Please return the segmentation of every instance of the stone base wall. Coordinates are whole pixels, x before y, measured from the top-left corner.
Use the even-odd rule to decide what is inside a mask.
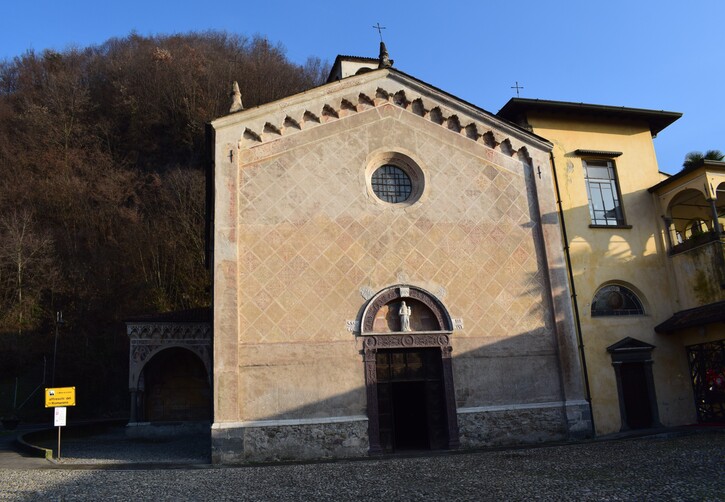
[[[369,448],[367,419],[362,417],[343,421],[322,421],[313,423],[309,420],[289,420],[254,422],[239,424],[214,424],[211,431],[212,445],[212,462],[216,464],[235,464],[273,461],[360,457],[367,456]],[[460,444],[461,449],[528,444],[592,437],[592,428],[588,403],[581,401],[564,406],[560,403],[545,403],[478,408],[464,408],[457,410]]]
[[[367,455],[369,447],[367,418],[353,421],[320,423],[286,423],[282,421],[275,423],[229,426],[222,424],[215,424],[212,429],[212,463],[221,464],[290,460],[305,460],[327,458],[361,457]]]
[[[566,408],[559,403],[530,405],[517,405],[510,407],[491,407],[475,409],[459,409],[458,414],[459,437],[462,449],[527,444],[581,438],[591,436],[591,424],[587,403],[571,405]]]

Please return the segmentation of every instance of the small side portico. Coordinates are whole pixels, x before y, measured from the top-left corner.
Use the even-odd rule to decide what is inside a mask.
[[[126,321],[127,333],[130,339],[129,356],[129,389],[131,396],[129,426],[189,423],[211,423],[211,387],[212,364],[211,309],[203,308],[156,315],[139,317]]]

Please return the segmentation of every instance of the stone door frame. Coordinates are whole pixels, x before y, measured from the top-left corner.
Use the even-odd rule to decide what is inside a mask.
[[[377,351],[384,349],[400,349],[439,348],[441,352],[442,374],[447,423],[448,449],[455,449],[460,446],[452,366],[450,337],[453,331],[453,324],[450,316],[442,303],[430,293],[420,288],[406,285],[397,285],[385,289],[372,297],[363,311],[359,334],[363,339],[363,354],[367,403],[369,447],[369,454],[374,455],[383,453],[380,440],[379,406],[377,390]],[[412,298],[424,303],[433,313],[438,322],[439,330],[381,333],[372,331],[375,316],[380,308],[394,300]]]
[[[629,421],[626,410],[622,377],[622,364],[641,364],[643,368],[649,403],[652,428],[662,427],[659,417],[652,367],[653,362],[652,355],[655,346],[631,337],[627,337],[608,347],[607,350],[611,357],[616,378],[621,424],[620,432],[630,430]]]

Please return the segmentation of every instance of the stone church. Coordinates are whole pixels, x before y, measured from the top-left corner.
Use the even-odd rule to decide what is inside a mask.
[[[208,135],[213,152],[209,173],[213,308],[141,318],[127,323],[130,345],[131,434],[149,424],[196,423],[211,431],[213,463],[322,458],[533,443],[700,422],[725,422],[725,162],[708,161],[669,177],[659,172],[652,138],[682,115],[674,112],[514,98],[494,115],[394,68],[382,43],[379,58],[337,57],[326,85],[254,108],[244,109],[237,87],[229,114],[210,123]]]
[[[561,439],[591,432],[590,411],[585,398],[549,161],[552,143],[394,68],[382,46],[380,59],[337,57],[327,85],[245,111],[238,98],[234,112],[212,122],[214,151],[213,296],[214,355],[212,449],[215,463],[293,458],[340,457],[409,450],[448,449]]]

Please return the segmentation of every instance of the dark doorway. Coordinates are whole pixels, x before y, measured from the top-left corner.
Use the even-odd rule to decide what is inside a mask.
[[[621,430],[649,428],[662,426],[659,420],[658,408],[652,372],[652,352],[655,347],[645,342],[629,337],[627,337],[608,347],[607,351],[611,354],[612,362],[617,382],[621,423]]]
[[[644,363],[635,362],[637,363],[623,363],[620,370],[621,374],[621,382],[623,398],[627,420],[627,424],[630,429],[637,429],[648,428],[652,426],[651,402],[648,389]]]
[[[440,348],[423,348],[419,349],[396,349],[380,350],[376,355],[378,404],[381,448],[385,451],[390,452],[405,450],[439,449],[447,447],[448,439],[441,355]]]
[[[209,420],[211,416],[211,394],[207,373],[203,363],[196,355],[186,349],[176,348],[170,348],[160,352],[151,359],[144,368],[144,378],[146,391],[145,402],[145,420],[153,422],[164,421],[194,421]]]

